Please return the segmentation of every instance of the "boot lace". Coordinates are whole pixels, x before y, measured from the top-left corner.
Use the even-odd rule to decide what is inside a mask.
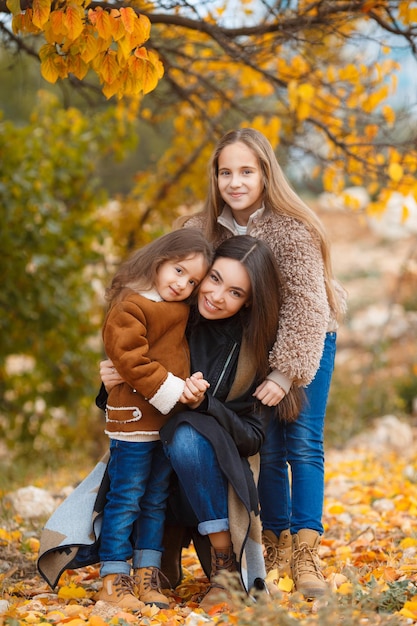
[[[307,543],[301,543],[298,548],[293,551],[293,563],[296,570],[296,575],[299,576],[307,574],[311,574],[324,581],[324,577],[321,571],[318,555],[311,548]]]
[[[236,570],[236,565],[233,552],[224,552],[226,553],[216,552],[216,574],[220,570],[226,570],[232,572]]]
[[[156,567],[149,567],[144,573],[143,580],[145,585],[151,589],[155,590],[160,592],[161,588],[170,588],[171,586],[169,581],[165,575]]]
[[[267,567],[270,567],[270,569],[276,569],[278,566],[280,554],[279,548],[277,543],[271,541],[268,537],[264,536],[263,541],[265,549],[265,559]]]
[[[133,579],[129,576],[125,574],[118,574],[115,578],[113,584],[114,589],[117,597],[122,597],[126,595],[135,595],[134,590],[134,583]]]

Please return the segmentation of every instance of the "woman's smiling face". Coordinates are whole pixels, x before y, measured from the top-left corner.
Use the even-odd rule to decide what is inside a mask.
[[[205,318],[211,320],[229,318],[236,314],[244,305],[249,305],[252,293],[252,288],[250,278],[246,269],[240,261],[224,257],[219,257],[214,262],[207,275],[202,282],[198,294],[198,308],[201,315]]]

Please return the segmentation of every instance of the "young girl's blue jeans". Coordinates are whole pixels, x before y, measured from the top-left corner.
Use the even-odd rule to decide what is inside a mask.
[[[170,477],[172,469],[165,455],[160,441],[140,442],[131,442],[111,440],[110,447],[110,458],[108,466],[110,486],[104,511],[100,542],[101,576],[117,573],[129,575],[131,565],[127,562],[133,556],[133,567],[160,567],[166,504],[169,491]]]
[[[314,379],[305,389],[307,397],[302,410],[295,422],[286,423],[277,419],[271,419],[268,426],[265,441],[261,449],[261,464],[258,488],[261,508],[261,517],[264,530],[271,530],[277,537],[282,530],[290,529],[293,535],[302,529],[311,529],[323,534],[322,520],[324,496],[324,422],[327,402],[334,365],[336,349],[336,332],[331,332],[326,335],[324,348],[319,368]],[[291,470],[291,489],[288,474],[288,463]]]
[[[221,471],[212,444],[190,425],[182,422],[177,428],[171,442],[165,445],[165,451],[175,472],[192,509],[199,523],[198,528],[200,534],[205,535],[222,531],[229,530],[227,492],[227,481]]]

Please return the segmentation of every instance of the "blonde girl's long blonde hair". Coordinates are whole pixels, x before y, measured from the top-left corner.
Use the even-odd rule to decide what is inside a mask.
[[[177,262],[197,254],[201,254],[205,260],[208,269],[212,263],[213,253],[213,246],[207,240],[202,232],[197,229],[184,229],[171,232],[160,237],[136,251],[126,260],[122,263],[114,276],[110,285],[106,290],[105,297],[110,306],[123,297],[124,290],[129,288],[137,291],[148,290],[154,287],[158,269],[164,262],[169,261]]]
[[[245,144],[256,156],[260,165],[264,183],[263,202],[266,210],[279,214],[295,218],[304,224],[319,242],[323,259],[326,290],[329,304],[335,315],[339,316],[341,312],[333,278],[330,253],[330,243],[321,221],[311,208],[302,200],[291,186],[279,164],[270,142],[262,133],[252,128],[242,128],[227,132],[219,141],[212,155],[209,165],[209,180],[208,193],[202,212],[206,219],[206,225],[205,234],[209,241],[217,241],[220,229],[217,220],[224,206],[224,201],[220,194],[218,184],[218,167],[219,155],[225,147],[238,142]]]

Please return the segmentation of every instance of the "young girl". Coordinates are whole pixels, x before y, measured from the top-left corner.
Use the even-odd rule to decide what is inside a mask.
[[[161,593],[159,571],[161,559],[164,520],[171,468],[164,454],[159,437],[159,429],[178,408],[190,367],[188,345],[184,335],[190,309],[186,302],[206,274],[211,261],[212,250],[200,231],[184,230],[165,235],[136,252],[120,267],[106,293],[109,306],[102,333],[106,353],[125,381],[111,389],[106,406],[106,432],[110,439],[110,459],[108,467],[110,486],[104,511],[99,554],[103,587],[96,598],[132,610],[140,610],[143,602],[165,608],[169,606],[168,599]],[[133,565],[135,579],[129,578],[131,566],[128,560],[132,555],[131,535],[134,528]]]
[[[323,529],[321,521],[324,495],[324,453],[323,436],[325,411],[334,364],[337,320],[344,307],[345,291],[333,280],[329,246],[324,230],[318,218],[289,185],[278,163],[270,143],[260,132],[248,127],[228,132],[218,143],[210,161],[208,194],[202,214],[188,218],[184,226],[202,229],[208,239],[216,245],[232,235],[247,233],[266,242],[276,257],[283,278],[284,292],[276,341],[269,355],[270,371],[254,394],[266,406],[278,405],[293,386],[306,386],[307,401],[296,422],[271,420],[261,455],[259,490],[268,571],[278,567],[280,575],[288,574],[293,577],[297,590],[310,597],[323,593],[327,587],[317,559],[317,550]],[[292,468],[291,498],[287,464]]]

